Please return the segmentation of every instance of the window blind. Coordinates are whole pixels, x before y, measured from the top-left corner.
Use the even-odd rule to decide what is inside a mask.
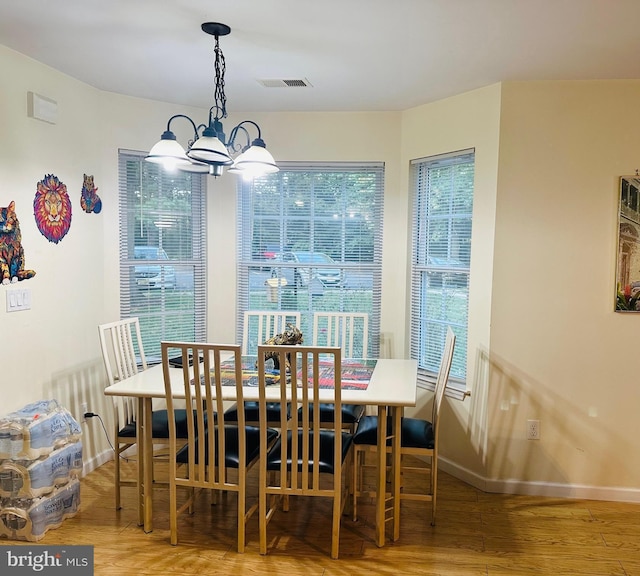
[[[456,335],[456,344],[450,379],[451,386],[465,390],[467,358],[467,333],[474,176],[474,150],[467,150],[413,161],[411,167],[411,185],[413,193],[412,253],[411,276],[411,357],[418,361],[418,382],[432,382],[438,371],[445,340],[447,326],[451,326]]]
[[[120,318],[139,317],[143,343],[148,363],[160,362],[160,344],[161,340],[206,341],[206,184],[203,175],[180,172],[169,173],[158,165],[144,161],[144,153],[125,150],[119,150],[120,278]]]
[[[280,172],[248,181],[240,181],[238,199],[238,289],[237,334],[242,335],[244,310],[297,310],[301,312],[301,328],[307,343],[311,343],[313,311],[365,312],[369,314],[369,357],[377,357],[379,349],[384,165],[379,163],[280,163]]]

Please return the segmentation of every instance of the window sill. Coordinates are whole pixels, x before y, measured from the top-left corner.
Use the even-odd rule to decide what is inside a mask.
[[[467,397],[471,396],[471,391],[457,387],[451,387],[450,383],[445,390],[445,396],[456,400],[463,401]],[[417,387],[424,390],[428,390],[433,392],[435,388],[435,383],[428,381],[418,381]]]

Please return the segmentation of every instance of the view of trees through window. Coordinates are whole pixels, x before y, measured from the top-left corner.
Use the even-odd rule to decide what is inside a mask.
[[[365,312],[369,314],[370,335],[379,333],[381,266],[381,247],[383,164],[281,165],[280,172],[240,184],[239,205],[238,330],[242,330],[242,313],[246,310],[299,310],[302,314],[301,328],[310,344],[312,313],[318,311]],[[369,354],[378,354],[377,338],[370,337]]]

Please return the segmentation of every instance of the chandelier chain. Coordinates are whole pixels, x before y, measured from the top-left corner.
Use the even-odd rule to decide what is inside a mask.
[[[226,96],[224,90],[225,85],[224,80],[226,68],[225,58],[219,46],[219,40],[217,35],[215,38],[215,46],[214,50],[215,54],[215,61],[214,65],[215,69],[215,83],[214,98],[216,109],[216,118],[227,118],[226,105]]]

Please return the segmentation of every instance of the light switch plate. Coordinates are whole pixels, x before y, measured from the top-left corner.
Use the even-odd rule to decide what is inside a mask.
[[[6,293],[6,312],[12,312],[31,309],[31,290],[27,288],[21,288],[19,289],[8,289]]]

